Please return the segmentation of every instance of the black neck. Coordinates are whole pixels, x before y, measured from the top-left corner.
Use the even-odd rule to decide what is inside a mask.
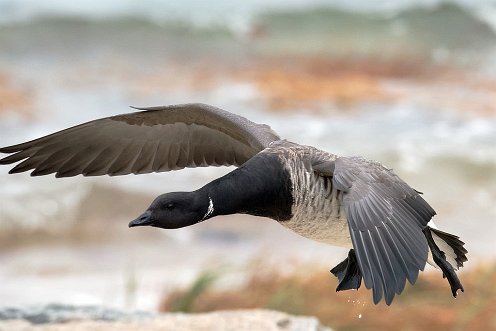
[[[200,189],[199,192],[205,199],[205,195],[212,200],[213,207],[213,211],[207,218],[219,215],[226,215],[240,213],[268,217],[280,221],[284,221],[291,218],[291,207],[293,202],[290,175],[281,165],[280,161],[277,156],[268,153],[257,155],[238,168],[224,176],[211,182]]]

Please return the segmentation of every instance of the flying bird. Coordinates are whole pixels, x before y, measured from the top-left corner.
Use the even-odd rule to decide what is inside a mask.
[[[27,142],[7,147],[0,148],[1,153],[11,154],[0,160],[0,164],[10,164],[21,161],[8,172],[16,173],[32,170],[31,176],[39,176],[55,173],[55,177],[141,174],[210,166],[236,166],[236,169],[192,192],[174,192],[159,195],[143,214],[129,223],[129,227],[144,226],[172,229],[193,225],[218,216],[240,213],[271,218],[302,236],[327,244],[349,248],[348,257],[330,271],[338,278],[337,291],[360,288],[363,279],[365,287],[372,290],[374,304],[379,303],[383,297],[388,306],[396,295],[402,293],[407,280],[413,285],[427,261],[440,270],[449,283],[454,298],[459,290],[464,290],[456,272],[467,261],[465,245],[457,236],[438,230],[431,220],[436,213],[417,191],[404,182],[390,169],[377,162],[360,157],[344,157],[282,139],[267,125],[255,123],[243,117],[206,104],[182,104],[147,108],[137,108],[137,112],[98,119]]]

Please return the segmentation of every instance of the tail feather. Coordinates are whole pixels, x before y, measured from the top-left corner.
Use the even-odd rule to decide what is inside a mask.
[[[439,240],[444,241],[453,250],[454,256],[452,256],[456,262],[456,267],[452,266],[456,269],[463,267],[464,262],[468,261],[466,255],[468,252],[464,247],[464,242],[460,240],[458,236],[441,231],[436,229],[429,228],[433,235],[433,239],[439,247]],[[448,252],[444,252],[445,254],[449,254]]]
[[[446,277],[450,285],[453,296],[456,298],[458,289],[464,292],[464,289],[457,275],[455,270],[463,266],[463,262],[468,260],[466,256],[467,250],[463,247],[464,243],[458,237],[427,226],[423,231],[428,243],[434,262],[443,271],[443,278]]]

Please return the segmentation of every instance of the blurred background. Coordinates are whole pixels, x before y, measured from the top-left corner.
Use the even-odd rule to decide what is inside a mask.
[[[156,195],[167,192],[193,190],[233,169],[211,168],[139,176],[56,179],[52,176],[32,178],[28,174],[8,175],[8,166],[0,169],[0,306],[22,306],[51,303],[109,306],[121,309],[201,311],[247,307],[262,307],[315,316],[334,329],[457,329],[496,329],[496,291],[496,249],[494,244],[496,204],[496,2],[483,0],[435,1],[393,0],[389,1],[345,0],[243,0],[201,1],[118,0],[73,2],[22,0],[0,0],[0,145],[5,147],[89,120],[132,111],[128,106],[147,106],[194,102],[208,103],[269,125],[288,140],[321,148],[339,155],[361,155],[384,163],[420,192],[439,214],[434,219],[441,229],[459,235],[469,250],[469,261],[460,276],[467,290],[455,301],[440,273],[427,266],[414,287],[409,287],[390,307],[373,305],[369,290],[337,294],[330,269],[346,257],[347,251],[306,240],[268,219],[240,216],[221,217],[189,228],[169,231],[143,228],[127,229],[127,223],[145,210]]]

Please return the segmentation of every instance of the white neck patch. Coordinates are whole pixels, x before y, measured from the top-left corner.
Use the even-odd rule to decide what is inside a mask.
[[[209,199],[209,204],[208,209],[206,213],[203,217],[200,222],[204,221],[205,219],[211,215],[214,211],[214,207],[212,198],[209,196],[208,195]]]

